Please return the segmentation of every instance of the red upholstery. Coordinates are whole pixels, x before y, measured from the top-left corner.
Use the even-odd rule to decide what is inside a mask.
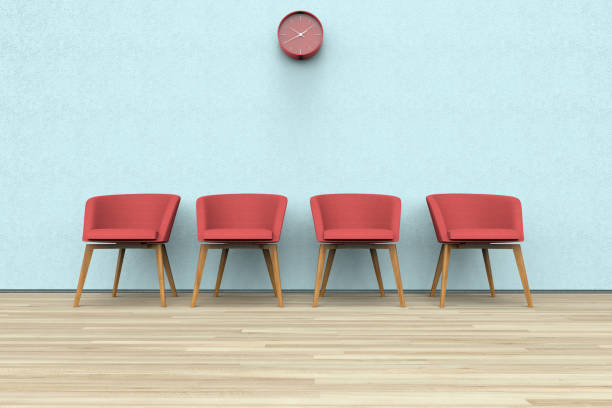
[[[204,241],[220,241],[228,239],[233,240],[262,240],[267,241],[272,240],[273,234],[272,230],[261,228],[227,228],[223,229],[211,229],[204,231],[203,235]]]
[[[395,196],[371,194],[329,194],[315,196],[310,199],[316,235],[318,242],[340,242],[351,241],[374,242],[393,242],[398,241],[401,209],[401,200]]]
[[[124,242],[146,242],[163,243],[168,241],[180,200],[180,196],[164,194],[123,194],[119,195],[98,196],[89,199],[86,204],[83,237],[83,241]]]
[[[511,229],[481,228],[479,229],[453,229],[449,230],[449,235],[450,239],[455,240],[475,241],[492,240],[517,240],[521,237],[519,231]]]
[[[390,229],[362,228],[347,228],[343,229],[329,229],[325,230],[323,235],[325,240],[339,241],[352,240],[360,240],[364,241],[373,240],[382,240],[389,241],[393,239],[393,231]]]
[[[523,233],[522,212],[520,200],[511,196],[476,194],[435,194],[426,197],[438,241],[442,243],[465,242],[490,242],[523,241],[524,237]]]
[[[104,229],[93,229],[89,231],[88,236],[89,240],[155,240],[157,237],[157,231],[153,229],[133,229],[127,228],[123,229],[115,228],[106,228]]]
[[[258,242],[276,242],[280,240],[283,221],[287,204],[287,198],[281,195],[263,194],[225,194],[221,195],[211,195],[198,198],[196,202],[196,209],[198,232],[198,240],[204,242],[231,242],[235,241]]]

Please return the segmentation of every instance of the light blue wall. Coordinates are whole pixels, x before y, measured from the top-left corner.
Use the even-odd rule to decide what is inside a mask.
[[[195,199],[200,195],[230,192],[283,193],[290,198],[279,255],[285,289],[312,289],[317,252],[308,200],[311,195],[334,192],[368,192],[400,195],[403,205],[399,258],[406,289],[421,289],[429,287],[438,251],[425,202],[428,193],[479,192],[516,195],[523,201],[526,240],[524,250],[528,274],[534,289],[612,289],[611,159],[612,151],[612,1],[474,1],[102,1],[0,1],[0,84],[1,192],[0,289],[74,289],[84,246],[80,240],[84,203],[89,196],[114,193],[157,192],[181,194],[182,200],[169,248],[178,287],[192,288],[198,248],[195,231]],[[295,9],[310,9],[324,22],[324,46],[313,60],[299,62],[288,59],[279,49],[275,31],[282,16]],[[338,253],[329,288],[374,289],[376,285],[367,251]],[[256,251],[231,252],[223,288],[269,288],[262,255]],[[486,279],[479,251],[452,254],[449,287],[456,289],[486,289]],[[121,288],[156,288],[153,253],[128,250]],[[95,252],[86,288],[111,288],[114,270],[115,252]],[[499,289],[521,288],[511,252],[503,251],[492,254],[495,281]],[[212,288],[219,254],[210,255],[202,287]],[[387,255],[382,261],[384,285],[395,288]]]

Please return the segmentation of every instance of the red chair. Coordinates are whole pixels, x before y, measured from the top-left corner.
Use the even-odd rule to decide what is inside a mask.
[[[169,239],[180,199],[178,195],[158,194],[124,194],[93,197],[86,201],[83,235],[83,242],[99,242],[95,244],[87,243],[74,302],[74,307],[78,306],[91,259],[94,249],[119,249],[112,297],[116,296],[124,256],[126,248],[141,248],[154,249],[156,254],[161,305],[166,306],[165,294],[164,267],[174,296],[177,296],[166,248],[165,244]]]
[[[398,197],[386,195],[366,194],[329,194],[314,196],[310,201],[317,240],[320,242],[318,262],[314,293],[313,308],[318,305],[319,296],[324,296],[336,249],[352,248],[369,249],[381,296],[384,296],[384,291],[376,249],[388,249],[393,268],[401,307],[405,306],[402,283],[395,242],[399,240],[399,231],[401,208],[401,201]],[[321,285],[324,263],[325,265],[325,275]],[[330,252],[325,263],[327,251]]]
[[[442,245],[431,291],[429,296],[434,296],[440,276],[442,276],[440,307],[444,307],[445,301],[448,270],[451,249],[467,249],[474,248],[482,250],[485,266],[490,288],[491,296],[495,295],[488,249],[512,249],[515,257],[528,306],[533,306],[520,244],[524,240],[521,203],[517,198],[509,196],[477,194],[438,194],[427,196],[426,200],[429,208],[437,238]]]
[[[214,296],[218,296],[220,286],[228,254],[230,248],[257,248],[262,250],[275,296],[277,297],[279,307],[283,306],[278,257],[277,243],[280,239],[283,221],[288,199],[282,195],[260,194],[226,194],[204,196],[197,199],[196,204],[197,226],[198,239],[201,243],[191,307],[196,305],[207,253],[209,249],[222,249]]]

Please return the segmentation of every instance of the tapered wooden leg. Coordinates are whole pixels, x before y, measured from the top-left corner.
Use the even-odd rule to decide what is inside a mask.
[[[221,255],[220,260],[217,278],[215,287],[214,296],[215,297],[217,297],[219,292],[220,287],[224,271],[228,255],[229,250],[228,248],[224,248]]]
[[[443,253],[444,249],[444,245],[442,245],[440,249],[440,251],[433,282],[432,287],[430,293],[430,297],[434,297],[438,284],[441,272]]]
[[[93,252],[93,247],[88,244],[85,249],[82,264],[80,275],[74,300],[73,304],[74,308],[79,306],[80,299],[85,281],[88,270]]]
[[[270,252],[267,248],[262,249],[262,250],[266,264],[269,276],[273,290],[275,296],[278,296],[276,290],[276,286],[274,282],[274,275],[272,262]]]
[[[482,248],[482,252],[486,270],[487,277],[490,289],[491,296],[495,298],[495,292],[492,273],[490,261],[489,253],[487,248]]]
[[[320,293],[321,282],[326,252],[326,248],[324,244],[320,244],[317,268],[314,291],[313,307],[317,307]]]
[[[162,248],[161,244],[155,244],[154,246],[156,257],[158,273],[158,277],[160,290],[160,301],[162,307],[166,307],[165,288],[164,268],[163,261],[163,257]]]
[[[201,244],[200,248],[195,280],[192,298],[191,307],[195,307],[197,300],[203,272],[208,249],[205,244]]]
[[[375,272],[379,288],[379,290],[381,297],[385,296],[383,284],[380,269],[378,257],[376,249],[372,248],[370,250],[371,257]]]
[[[524,261],[522,254],[521,246],[517,244],[513,248],[513,250],[521,280],[524,291],[525,297],[529,308],[534,306],[533,305],[526,273]]]
[[[325,292],[333,262],[335,255],[336,250],[337,249],[333,248],[328,252],[323,281],[322,285],[319,296],[323,297]]]
[[[113,287],[112,293],[112,297],[116,297],[117,293],[118,285],[122,268],[122,265],[124,257],[125,252],[125,248],[119,248],[118,257],[117,259],[116,270]]]
[[[283,300],[281,282],[280,278],[279,263],[277,245],[270,245],[270,251],[273,268],[274,276],[274,284],[276,289],[278,305],[279,307],[283,307]]]
[[[389,246],[389,252],[394,273],[397,287],[401,307],[405,307],[404,293],[403,288],[399,265],[396,246],[393,244]]]
[[[450,255],[450,246],[447,244],[443,244],[442,252],[442,256],[441,277],[442,275],[441,289],[440,308],[443,308],[445,304],[446,291],[448,274]]]
[[[167,252],[167,248],[166,250],[165,244],[162,244],[162,252],[165,272],[169,282],[173,296],[176,297],[178,296],[175,286],[172,273],[168,255]]]

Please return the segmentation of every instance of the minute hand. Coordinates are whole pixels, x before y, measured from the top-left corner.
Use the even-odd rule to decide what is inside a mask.
[[[315,24],[311,24],[308,28],[301,33],[303,35],[311,29],[314,25]]]
[[[297,35],[285,41],[284,44],[286,44],[294,39],[295,39],[301,36],[302,35]]]

